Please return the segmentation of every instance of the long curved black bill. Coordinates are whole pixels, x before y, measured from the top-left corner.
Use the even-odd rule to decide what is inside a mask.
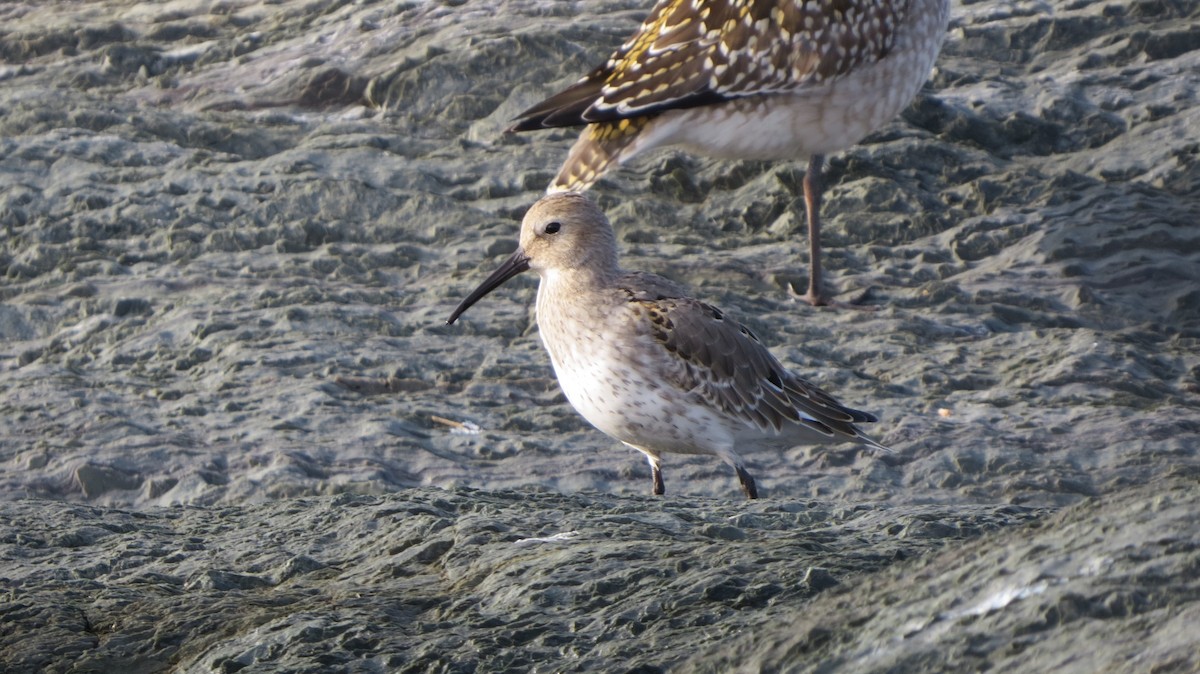
[[[447,325],[452,324],[468,309],[479,300],[516,275],[529,269],[529,258],[519,247],[509,258],[461,302],[446,321]]]

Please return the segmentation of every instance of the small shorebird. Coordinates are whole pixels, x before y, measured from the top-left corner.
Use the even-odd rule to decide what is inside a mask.
[[[854,424],[878,420],[873,415],[845,407],[821,389],[785,369],[746,327],[726,318],[719,309],[687,296],[682,287],[654,274],[624,271],[618,266],[615,236],[610,224],[598,207],[579,193],[559,193],[544,197],[532,206],[522,222],[519,248],[454,310],[446,323],[451,324],[468,308],[510,278],[530,268],[538,273],[537,318],[539,331],[565,395],[578,412],[601,431],[643,453],[651,466],[654,495],[665,491],[660,462],[663,453],[716,455],[734,468],[747,498],[757,498],[757,489],[736,449],[740,447],[790,447],[796,444],[853,441],[884,451],[891,451],[862,433]]]
[[[653,148],[676,145],[696,153],[723,158],[769,160],[809,158],[804,188],[810,246],[810,282],[804,298],[813,305],[825,305],[820,276],[820,174],[825,154],[847,148],[895,117],[912,99],[929,76],[949,21],[949,0],[660,0],[638,31],[605,62],[575,84],[519,114],[508,132],[587,125],[547,191],[584,191],[612,167]]]

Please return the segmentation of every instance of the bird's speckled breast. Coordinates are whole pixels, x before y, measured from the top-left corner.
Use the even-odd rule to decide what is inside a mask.
[[[636,318],[618,300],[589,302],[582,297],[565,293],[564,299],[546,291],[544,282],[538,294],[538,322],[541,338],[549,354],[561,388],[572,406],[597,429],[623,442],[658,453],[712,453],[703,448],[725,438],[733,445],[725,422],[694,399],[688,392],[676,389],[661,379],[654,366],[654,351],[660,348],[636,322]]]

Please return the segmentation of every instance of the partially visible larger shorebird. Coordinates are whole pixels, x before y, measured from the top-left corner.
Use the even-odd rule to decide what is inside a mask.
[[[895,117],[912,99],[929,76],[949,21],[949,0],[660,0],[638,31],[605,62],[574,85],[519,114],[509,132],[587,125],[547,192],[585,190],[610,168],[652,148],[676,145],[700,154],[724,158],[770,160],[809,158],[804,188],[810,244],[810,283],[804,299],[815,305],[825,304],[820,275],[820,175],[824,155],[847,148]]]
[[[561,387],[574,408],[599,430],[645,454],[652,469],[653,494],[665,493],[660,460],[664,453],[716,455],[734,468],[747,498],[757,498],[757,488],[737,450],[741,447],[788,447],[803,443],[856,442],[884,451],[891,451],[862,433],[854,424],[877,421],[875,416],[843,406],[829,394],[784,368],[747,328],[727,318],[719,309],[689,297],[680,286],[653,274],[623,271],[618,265],[615,235],[604,213],[582,194],[565,193],[546,196],[529,209],[522,223],[519,248],[453,311],[446,323],[451,324],[469,307],[513,276],[530,269],[538,272],[537,324]]]

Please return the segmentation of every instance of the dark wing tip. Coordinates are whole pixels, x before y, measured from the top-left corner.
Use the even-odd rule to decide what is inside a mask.
[[[593,73],[583,79],[534,105],[525,110],[516,116],[506,131],[509,133],[584,125],[592,121],[584,118],[586,111],[600,99],[600,92],[604,81]]]
[[[505,133],[510,133],[576,126],[654,116],[669,110],[694,108],[726,102],[736,97],[721,94],[705,88],[689,91],[668,91],[658,95],[646,95],[630,101],[633,106],[625,110],[606,102],[600,92],[604,82],[589,77],[525,110],[514,118]]]
[[[878,417],[873,414],[849,408],[843,408],[851,414],[854,423],[874,423],[879,421]]]

